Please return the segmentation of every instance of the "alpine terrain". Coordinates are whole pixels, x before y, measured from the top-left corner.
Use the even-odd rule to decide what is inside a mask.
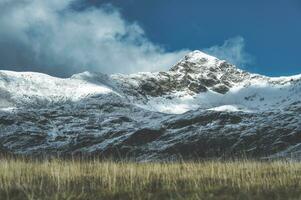
[[[283,158],[301,160],[301,75],[274,78],[246,72],[229,63],[195,50],[186,56],[168,71],[151,73],[147,72],[128,75],[119,74],[107,75],[99,73],[84,72],[65,79],[57,78],[38,73],[24,72],[0,71],[0,151],[4,153],[40,156],[89,156],[112,157],[118,159],[133,159],[139,161],[241,157],[239,156],[263,159],[272,159]]]

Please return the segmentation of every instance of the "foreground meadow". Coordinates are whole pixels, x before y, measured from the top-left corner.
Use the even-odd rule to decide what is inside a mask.
[[[81,199],[85,200],[94,199],[301,199],[301,163],[293,162],[271,162],[239,161],[227,162],[217,161],[195,162],[163,163],[143,163],[100,161],[96,160],[88,161],[68,161],[60,160],[36,161],[21,159],[0,159],[0,199],[21,199],[55,199],[59,200],[64,199]]]

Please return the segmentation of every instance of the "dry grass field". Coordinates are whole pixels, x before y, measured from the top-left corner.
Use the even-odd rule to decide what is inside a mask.
[[[237,161],[226,162],[218,161],[190,162],[166,163],[144,163],[101,161],[96,160],[88,161],[83,161],[61,160],[57,159],[45,161],[37,161],[21,159],[6,159],[4,158],[0,160],[0,199],[20,200],[47,199],[55,199],[59,200],[64,199],[74,200],[79,199],[85,200],[104,199],[204,199],[277,199],[301,199],[301,163],[293,162],[279,162]]]

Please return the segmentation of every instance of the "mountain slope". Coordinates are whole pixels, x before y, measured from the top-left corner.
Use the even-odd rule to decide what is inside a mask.
[[[227,62],[205,54],[199,51],[194,51],[186,56],[167,72],[147,73],[149,72],[128,75],[116,74],[108,76],[103,74],[86,72],[74,75],[67,79],[60,79],[37,73],[21,73],[6,71],[0,71],[0,146],[3,151],[19,154],[46,155],[75,155],[79,154],[103,156],[111,156],[121,158],[133,158],[139,160],[152,160],[161,159],[224,157],[244,155],[259,158],[268,158],[288,157],[296,159],[301,159],[301,75],[286,77],[272,78],[244,71]]]
[[[272,78],[250,73],[240,70],[233,65],[198,51],[191,53],[173,67],[168,72],[150,73],[143,73],[131,75],[113,75],[113,77],[130,96],[141,96],[143,107],[156,111],[179,114],[191,110],[200,108],[207,109],[218,109],[218,110],[230,108],[237,110],[241,109],[254,111],[280,108],[279,105],[288,105],[298,100],[300,96],[301,75],[289,77]]]
[[[48,104],[54,103],[58,103],[70,101],[77,101],[87,97],[94,94],[107,94],[113,92],[110,88],[106,86],[99,83],[95,84],[76,78],[76,76],[68,79],[62,79],[49,76],[44,74],[28,72],[22,73],[13,72],[9,71],[0,71],[0,108],[14,107],[33,106],[44,106]]]

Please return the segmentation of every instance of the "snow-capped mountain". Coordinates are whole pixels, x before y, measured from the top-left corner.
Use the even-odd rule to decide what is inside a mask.
[[[38,73],[22,73],[7,71],[0,71],[0,150],[16,154],[59,155],[72,155],[77,154],[131,158],[139,160],[171,159],[180,157],[185,158],[200,158],[244,155],[261,158],[266,157],[270,158],[287,157],[297,159],[301,159],[301,75],[286,77],[273,78],[246,72],[227,62],[205,54],[199,51],[194,51],[186,56],[168,71],[155,73],[147,72],[128,75],[118,74],[108,75],[86,72],[74,75],[66,79],[57,78]]]

